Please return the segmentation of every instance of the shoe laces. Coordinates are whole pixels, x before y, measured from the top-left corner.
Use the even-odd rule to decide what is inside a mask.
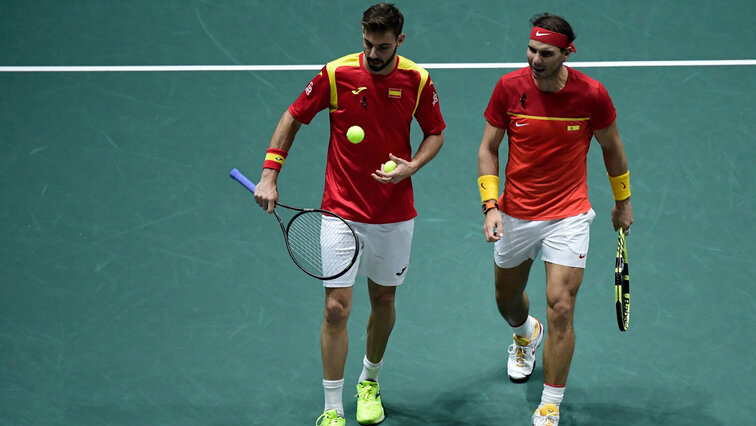
[[[376,388],[377,383],[371,382],[365,386],[361,384],[358,388],[358,391],[356,396],[360,399],[365,402],[371,401],[375,398]]]
[[[526,362],[525,358],[527,354],[528,349],[535,344],[537,335],[541,331],[537,328],[534,336],[530,339],[514,335],[513,342],[508,348],[508,353],[510,354],[510,358],[514,359],[517,362],[518,366],[524,366],[525,362]]]
[[[334,410],[328,410],[322,414],[316,421],[315,426],[330,426],[334,420],[338,418],[338,413]]]
[[[508,352],[511,358],[515,360],[519,366],[523,366],[525,363],[525,354],[526,354],[525,350],[526,346],[522,346],[514,344],[511,344],[508,349]]]

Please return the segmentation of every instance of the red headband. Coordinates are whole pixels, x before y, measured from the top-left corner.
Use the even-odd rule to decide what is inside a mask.
[[[548,30],[540,27],[533,27],[529,38],[542,42],[564,49],[570,48],[573,52],[577,52],[574,44],[569,41],[566,35]]]

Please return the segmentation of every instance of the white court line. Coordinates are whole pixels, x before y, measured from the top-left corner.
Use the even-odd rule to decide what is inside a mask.
[[[320,70],[324,64],[317,65],[177,65],[155,66],[0,66],[0,72],[197,72],[220,71],[285,71]],[[625,67],[654,67],[739,66],[751,66],[756,65],[756,59],[747,59],[743,60],[688,60],[666,61],[608,61],[586,62],[567,62],[568,66],[577,68],[604,67],[612,68]],[[505,63],[428,63],[419,65],[427,69],[515,69],[527,66],[526,62],[507,62]]]

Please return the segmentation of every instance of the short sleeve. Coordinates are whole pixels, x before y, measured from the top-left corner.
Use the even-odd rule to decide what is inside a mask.
[[[499,128],[506,129],[509,123],[509,117],[507,114],[506,92],[504,91],[503,78],[498,80],[490,99],[484,114],[487,121],[494,126]]]
[[[291,115],[298,121],[305,124],[309,124],[318,112],[326,108],[330,105],[330,83],[325,66],[308,84],[300,95],[289,108]]]
[[[425,135],[436,134],[441,133],[446,126],[441,113],[439,99],[435,86],[429,76],[425,88],[423,88],[415,116],[422,130]]]
[[[591,116],[591,127],[596,130],[603,129],[611,125],[616,119],[616,110],[606,88],[600,83],[598,83],[595,106]]]

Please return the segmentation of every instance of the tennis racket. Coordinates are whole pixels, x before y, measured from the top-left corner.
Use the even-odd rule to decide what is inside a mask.
[[[323,280],[331,280],[339,277],[346,273],[354,264],[359,254],[359,239],[350,224],[336,214],[326,210],[296,208],[277,202],[273,212],[280,225],[288,252],[294,262],[299,268],[312,277]],[[232,169],[229,176],[253,193],[256,185],[236,169]],[[293,212],[293,216],[285,224],[278,212],[278,206]]]
[[[618,232],[618,240],[615,267],[615,299],[616,313],[618,324],[620,331],[627,331],[629,327],[630,303],[629,275],[627,249],[625,232],[620,228]]]

